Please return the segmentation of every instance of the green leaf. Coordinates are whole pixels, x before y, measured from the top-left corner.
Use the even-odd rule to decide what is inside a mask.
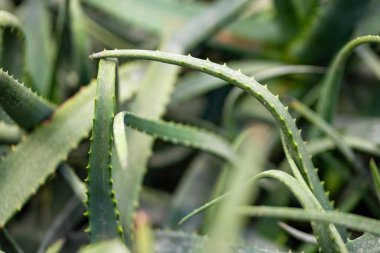
[[[257,73],[252,73],[257,81],[261,82],[268,79],[275,78],[279,76],[290,74],[316,74],[323,73],[323,69],[319,67],[314,66],[300,65],[285,65],[281,66],[275,66],[267,68],[257,71]],[[234,107],[239,99],[245,93],[242,89],[234,88],[229,94],[226,99],[223,109],[223,124],[227,129],[234,130],[232,125],[234,121],[233,117],[234,111]]]
[[[241,194],[242,191],[246,191],[248,186],[249,188],[252,183],[263,178],[272,178],[277,180],[286,185],[289,190],[294,194],[297,199],[305,209],[310,210],[317,210],[324,211],[320,205],[317,200],[312,194],[310,190],[291,176],[286,173],[281,171],[271,170],[267,170],[255,176],[250,178],[238,187],[212,200],[191,212],[179,221],[179,224],[181,224],[193,216],[228,197],[235,194]],[[325,251],[322,252],[334,252],[332,248],[333,248],[331,243],[332,239],[330,236],[333,236],[334,240],[334,246],[338,246],[341,252],[346,252],[344,244],[334,226],[328,226],[329,231],[325,231],[328,229],[320,224],[316,223],[312,224],[315,234],[316,238],[319,242],[319,246]]]
[[[344,213],[336,211],[327,211],[323,212],[315,210],[305,210],[298,208],[267,207],[265,206],[248,206],[244,207],[239,207],[238,210],[239,214],[247,215],[263,217],[272,217],[289,219],[297,221],[317,221],[327,223],[333,223],[338,225],[342,225],[354,230],[371,233],[378,235],[380,235],[380,221],[362,216],[353,214]]]
[[[234,142],[234,146],[239,162],[236,166],[227,166],[222,173],[227,173],[225,187],[228,190],[236,189],[244,183],[246,179],[259,174],[264,168],[269,152],[269,144],[272,140],[270,137],[272,133],[270,127],[263,124],[257,124],[244,131],[238,136]],[[257,194],[257,187],[252,187],[233,195],[218,206],[214,212],[210,212],[208,217],[209,223],[205,229],[212,240],[207,246],[207,252],[224,252],[228,249],[219,243],[213,243],[213,241],[228,242],[232,242],[238,239],[238,235],[242,228],[245,220],[240,216],[233,215],[233,210],[238,206],[251,203]]]
[[[185,25],[175,33],[173,39],[173,43],[178,45],[185,51],[190,51],[201,42],[202,42],[207,38],[214,34],[227,24],[230,21],[234,19],[238,16],[239,12],[251,2],[251,0],[238,0],[230,1],[226,0],[218,1],[201,13],[192,19],[189,23]],[[198,28],[202,27],[202,29]]]
[[[84,203],[88,202],[87,201],[86,186],[75,173],[73,169],[68,165],[64,163],[59,166],[58,170],[59,172],[63,177],[73,191],[76,196]]]
[[[20,247],[19,243],[15,240],[14,236],[10,233],[9,233],[8,229],[4,228],[2,228],[2,231],[1,231],[7,241],[10,245],[10,247],[15,251],[13,252],[20,253],[24,253],[24,250]]]
[[[30,196],[35,193],[38,188],[55,169],[61,161],[65,160],[70,151],[75,148],[81,139],[87,136],[92,124],[91,120],[93,113],[93,99],[95,95],[95,86],[92,84],[85,88],[58,108],[49,122],[38,127],[26,138],[17,145],[0,163],[0,198],[3,202],[0,206],[0,227],[4,225],[16,211],[20,209]]]
[[[52,223],[49,228],[44,235],[38,248],[37,253],[42,253],[46,251],[47,253],[52,247],[54,248],[60,245],[60,249],[63,245],[62,240],[57,240],[57,242],[54,242],[58,236],[62,235],[65,227],[73,227],[76,222],[78,222],[79,218],[83,217],[83,213],[85,209],[82,202],[74,197],[69,200],[59,212]],[[59,252],[59,250],[56,251]]]
[[[367,45],[362,45],[356,49],[356,52],[358,55],[363,61],[367,67],[371,69],[375,76],[379,79],[380,79],[380,60],[379,58],[373,50]]]
[[[372,158],[370,161],[370,168],[374,184],[376,191],[377,196],[380,203],[380,175],[379,170],[376,164]]]
[[[0,61],[2,68],[8,71],[17,78],[21,79],[21,78],[25,77],[26,69],[26,50],[25,35],[22,23],[17,17],[10,13],[5,11],[0,10]],[[7,33],[8,30],[11,33]]]
[[[209,61],[181,55],[156,51],[136,50],[118,50],[106,51],[108,50],[91,55],[92,58],[117,57],[123,57],[131,59],[143,59],[156,61],[188,67],[208,74],[219,78],[236,86],[242,89],[250,95],[254,97],[267,108],[277,121],[285,137],[286,142],[289,147],[290,152],[297,165],[301,170],[305,179],[309,184],[317,198],[325,209],[330,210],[331,208],[328,198],[324,195],[324,190],[320,183],[318,176],[314,170],[314,167],[310,159],[303,141],[297,128],[292,118],[285,107],[281,103],[276,96],[269,92],[267,88],[258,83],[254,78],[247,77],[239,71],[235,71],[227,67],[216,64]]]
[[[133,148],[128,150],[129,154],[123,154],[123,156],[128,156],[129,163],[128,170],[121,166],[116,156],[113,159],[113,175],[116,198],[121,217],[120,220],[122,224],[125,238],[127,245],[131,245],[132,238],[133,215],[138,202],[140,189],[142,180],[146,170],[146,164],[151,152],[154,140],[153,138],[128,128],[127,132],[128,142]],[[172,66],[163,66],[156,63],[151,63],[143,73],[144,75],[137,88],[136,97],[128,108],[133,112],[155,120],[160,118],[164,113],[166,105],[180,69]],[[125,83],[125,89],[133,89],[133,85],[129,83]],[[163,46],[170,50],[177,50],[171,49],[165,42]]]
[[[368,8],[370,6],[371,0],[364,0],[360,1],[354,0],[335,0],[324,3],[311,15],[310,21],[304,22],[304,26],[290,45],[289,52],[290,58],[295,59],[300,62],[307,63],[320,63],[330,59],[329,58],[350,38],[354,27],[358,20],[365,16]]]
[[[323,69],[315,66],[299,65],[286,65],[282,63],[271,62],[263,61],[264,62],[256,61],[241,61],[237,62],[231,62],[226,64],[234,69],[240,69],[245,75],[254,75],[256,80],[259,82],[284,75],[293,74],[304,74],[313,73],[318,74],[323,73]],[[180,79],[171,97],[170,106],[174,106],[178,103],[183,102],[197,96],[202,95],[212,90],[228,85],[228,83],[224,82],[218,78],[200,73],[195,72],[186,75]]]
[[[292,38],[296,33],[298,30],[300,25],[300,21],[298,16],[296,7],[292,0],[274,0],[273,3],[276,10],[276,15],[279,23],[281,27],[282,36],[288,39]]]
[[[358,252],[375,253],[380,252],[380,246],[379,237],[371,234],[366,233],[354,240],[350,240],[346,243],[347,247],[350,251],[351,252]]]
[[[115,100],[116,72],[117,62],[111,59],[109,60],[101,60],[99,63],[99,69],[98,73],[93,125],[89,155],[88,176],[87,180],[88,188],[88,195],[87,202],[88,206],[89,230],[90,238],[92,243],[117,238],[122,229],[118,225],[118,216],[114,196],[112,178],[112,166],[111,161],[113,140],[112,127],[115,110]]]
[[[318,0],[292,0],[294,7],[296,10],[296,12],[298,19],[304,22],[306,22],[311,18],[313,14],[318,8],[319,3]]]
[[[28,79],[28,85],[32,87],[32,89],[42,96],[47,97],[49,96],[50,89],[50,85],[52,81],[52,76],[51,78],[53,63],[54,45],[51,36],[51,19],[46,0],[28,0],[20,7],[21,15],[21,19],[23,23],[27,45],[28,50],[26,55]],[[35,61],[41,61],[44,64],[39,64]]]
[[[209,131],[191,126],[170,122],[149,120],[128,112],[121,112],[116,116],[117,120],[116,122],[123,122],[126,126],[160,139],[176,144],[180,144],[202,150],[212,153],[221,157],[232,163],[236,162],[236,156],[229,143],[221,137]],[[123,141],[118,144],[119,149],[118,154],[122,154],[126,152],[126,143]],[[116,132],[124,132],[121,128]],[[122,164],[127,164],[124,160]]]
[[[5,72],[0,69],[0,105],[9,116],[21,127],[25,129],[29,130],[35,126],[42,121],[46,119],[53,113],[55,107],[51,104],[31,91],[30,89],[19,83]]]
[[[295,238],[301,241],[302,242],[304,242],[312,244],[317,244],[317,242],[314,236],[311,234],[306,233],[291,226],[290,226],[283,222],[278,222],[278,225],[290,235]]]
[[[283,133],[281,136],[284,152],[287,160],[293,173],[293,174],[300,184],[305,186],[305,183],[293,159],[290,154],[288,149],[285,143]],[[338,231],[340,234],[342,238],[347,238],[347,233],[343,228],[339,227],[338,227]],[[329,194],[328,190],[325,194],[326,194],[327,197]],[[336,231],[331,232],[334,234],[335,232]],[[321,183],[324,184],[323,180]]]
[[[377,143],[373,141],[354,136],[348,135],[341,135],[342,139],[350,148],[380,157],[380,149]],[[312,155],[316,155],[327,151],[336,148],[336,142],[329,137],[325,138],[315,139],[307,142],[307,146],[308,152]]]
[[[90,51],[90,42],[88,37],[86,28],[85,24],[86,17],[82,9],[81,5],[80,0],[69,0],[69,6],[70,18],[69,20],[71,28],[71,37],[72,35],[71,46],[73,51],[71,53],[71,62],[75,69],[79,75],[79,84],[86,83],[90,80],[90,66],[87,57]]]
[[[328,122],[331,122],[336,108],[337,101],[339,97],[339,93],[342,77],[344,72],[345,64],[349,57],[356,47],[363,44],[368,43],[380,43],[380,37],[368,35],[355,38],[346,44],[338,53],[333,60],[327,71],[326,75],[321,84],[322,88],[319,100],[317,106],[317,113],[324,119]]]
[[[346,158],[354,167],[357,171],[359,175],[362,174],[363,176],[364,167],[356,157],[351,149],[344,141],[338,132],[331,126],[322,118],[300,102],[295,99],[289,98],[289,106],[293,109],[298,113],[303,116],[325,134],[331,138],[336,144],[338,148]]]
[[[83,3],[93,8],[95,8],[104,12],[109,16],[125,22],[125,24],[131,24],[149,31],[153,31],[157,34],[162,34],[164,27],[173,23],[175,19],[180,25],[187,22],[192,18],[200,13],[204,5],[199,3],[193,4],[185,4],[177,1],[157,0],[140,0],[142,1],[126,0],[122,1],[116,0],[111,0],[107,2],[100,0],[84,0]],[[129,15],[125,15],[125,9],[133,10]]]
[[[184,175],[181,179],[173,195],[173,197],[170,203],[168,214],[165,223],[165,225],[171,228],[174,228],[178,226],[178,220],[191,211],[209,199],[217,177],[219,172],[220,161],[213,157],[207,154],[201,153],[194,158],[188,167]],[[182,225],[180,229],[187,231],[193,231],[200,226],[202,219],[192,219],[192,220]]]
[[[138,195],[141,187],[141,183],[146,170],[146,164],[151,152],[154,139],[132,131],[127,131],[128,141],[134,148],[130,149],[129,158],[129,166],[128,170],[123,170],[116,160],[114,165],[115,169],[113,175],[115,186],[115,191],[121,215],[121,221],[125,234],[127,245],[131,245],[132,238],[130,237],[133,224],[133,215],[138,202]],[[159,119],[164,113],[176,80],[180,70],[178,66],[167,66],[157,63],[153,63],[149,65],[144,78],[138,89],[136,98],[130,106],[130,110],[134,113],[155,120]],[[162,44],[161,49],[174,52],[182,52],[186,50],[186,47],[195,46],[195,41],[199,42],[220,28],[220,22],[226,23],[243,5],[233,5],[233,7],[224,12],[225,17],[216,12],[211,9],[204,12],[205,13],[195,17],[183,27],[177,28]],[[207,23],[203,29],[194,29],[195,24],[200,24]],[[223,0],[223,3],[215,5],[215,9],[219,10],[221,4],[225,5],[231,1]],[[191,36],[183,31],[192,31]],[[241,4],[246,2],[238,0]],[[215,13],[209,17],[210,13]]]

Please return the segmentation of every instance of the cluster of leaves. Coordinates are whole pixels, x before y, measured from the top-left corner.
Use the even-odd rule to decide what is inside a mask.
[[[62,0],[58,1],[28,0],[14,2],[6,0],[0,2],[0,210],[0,252],[134,252],[138,253],[211,252],[243,252],[252,253],[288,251],[321,252],[380,252],[380,176],[375,161],[380,155],[378,91],[380,64],[378,56],[380,3],[376,0],[256,0],[181,1],[177,0]]]

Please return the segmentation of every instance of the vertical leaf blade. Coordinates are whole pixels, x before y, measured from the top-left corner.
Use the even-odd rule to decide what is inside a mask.
[[[114,194],[112,188],[112,169],[111,160],[113,139],[112,131],[112,127],[115,110],[115,94],[116,72],[117,62],[114,60],[100,60],[99,65],[95,103],[94,121],[91,139],[88,179],[88,206],[89,228],[90,238],[93,243],[115,238],[118,238],[118,221],[116,213],[116,202],[114,202]]]

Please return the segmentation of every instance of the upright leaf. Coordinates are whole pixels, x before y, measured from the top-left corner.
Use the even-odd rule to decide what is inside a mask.
[[[372,161],[371,159],[370,164],[370,168],[373,179],[374,184],[376,191],[377,196],[380,203],[380,176],[379,169],[378,169],[376,164],[373,159]]]
[[[129,142],[135,149],[130,149],[129,158],[129,166],[128,171],[115,168],[114,178],[116,197],[120,205],[121,220],[125,234],[126,240],[129,246],[132,239],[130,231],[133,225],[132,220],[135,208],[137,205],[140,188],[143,177],[146,171],[146,163],[151,153],[151,149],[153,144],[153,138],[131,131],[127,132]],[[206,38],[220,29],[221,24],[224,24],[232,19],[238,11],[242,9],[248,1],[246,0],[239,0],[230,7],[230,0],[224,0],[207,10],[198,17],[196,17],[183,27],[177,28],[162,46],[161,49],[173,52],[183,52],[191,49]],[[136,98],[131,105],[131,111],[139,115],[155,120],[160,118],[163,114],[167,105],[177,77],[180,70],[178,66],[166,66],[156,63],[152,63],[148,68],[144,79],[139,87]],[[223,15],[219,15],[220,10],[224,5]],[[199,29],[199,24],[203,25],[205,29]]]
[[[267,87],[260,84],[253,78],[248,77],[240,72],[231,69],[227,67],[216,64],[208,60],[203,60],[187,56],[169,53],[155,51],[141,50],[120,50],[106,51],[108,50],[91,55],[93,58],[116,57],[124,57],[132,59],[143,59],[156,61],[188,67],[211,75],[219,78],[243,90],[247,93],[255,98],[266,107],[268,111],[272,114],[277,121],[284,135],[291,154],[297,165],[300,169],[303,176],[307,182],[324,209],[330,210],[331,206],[328,199],[325,195],[324,190],[308,154],[305,145],[295,124],[292,118],[285,107],[281,103],[275,95],[268,91]]]
[[[51,32],[51,19],[48,8],[47,1],[45,0],[27,0],[21,7],[21,19],[23,22],[27,45],[28,48],[26,58],[27,63],[28,81],[29,85],[39,94],[45,97],[49,96],[53,63],[54,44],[52,43]],[[39,61],[44,64],[37,64],[36,61]]]
[[[319,101],[318,100],[317,110],[318,114],[328,122],[332,121],[335,110],[339,96],[339,92],[345,66],[345,64],[349,57],[356,47],[362,44],[369,43],[380,43],[380,37],[368,35],[369,36],[362,36],[352,40],[345,45],[339,52],[335,57],[328,69],[326,75],[321,84],[322,88]]]
[[[112,178],[112,168],[111,161],[113,140],[112,127],[115,110],[115,100],[116,72],[117,62],[111,59],[109,60],[101,60],[99,63],[99,69],[98,73],[93,126],[91,140],[89,163],[88,169],[89,169],[87,181],[88,187],[88,196],[87,200],[88,206],[89,227],[90,241],[94,243],[115,238],[122,232],[118,226],[118,215],[116,209],[116,201],[114,197]]]

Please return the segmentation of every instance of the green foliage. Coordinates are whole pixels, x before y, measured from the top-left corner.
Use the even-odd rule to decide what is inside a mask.
[[[19,19],[14,15],[5,11],[0,10],[0,33],[1,37],[0,42],[0,56],[2,68],[8,71],[18,79],[22,80],[21,79],[25,77],[26,69],[26,50],[25,33],[22,25]],[[7,36],[7,32],[11,33]]]
[[[275,0],[271,1],[229,0],[206,1],[150,0],[67,0],[57,1],[35,0],[2,0],[0,7],[0,252],[116,252],[153,253],[234,252],[253,253],[276,252],[379,252],[379,220],[380,178],[377,166],[380,157],[379,106],[379,2],[374,0]]]
[[[2,200],[2,204],[0,207],[0,225],[3,226],[16,211],[20,210],[25,201],[33,194],[37,191],[38,187],[45,182],[47,177],[54,172],[58,164],[67,158],[69,151],[76,147],[81,139],[87,136],[91,126],[91,117],[93,109],[93,101],[90,99],[94,97],[94,85],[90,85],[58,108],[53,117],[46,123],[38,127],[12,150],[6,157],[1,160],[0,167],[1,185],[0,196]]]
[[[2,91],[0,95],[0,102],[1,106],[10,117],[21,127],[27,130],[29,130],[35,126],[42,121],[48,118],[54,112],[55,106],[50,103],[37,95],[16,80],[6,72],[0,70],[0,87]]]
[[[378,169],[373,159],[372,161],[371,159],[370,164],[370,169],[372,174],[373,180],[375,187],[377,196],[380,201],[380,174]]]
[[[120,117],[123,124],[133,129],[174,144],[180,144],[202,150],[212,153],[221,157],[232,163],[236,162],[236,156],[234,152],[227,141],[213,133],[195,127],[169,122],[155,121],[142,118],[127,112],[122,112],[115,117]],[[117,154],[127,153],[126,145],[121,143]],[[122,133],[123,129],[117,131]],[[126,162],[121,163],[126,165]]]
[[[342,79],[345,64],[348,58],[355,48],[363,44],[368,43],[380,43],[380,36],[371,36],[369,35],[356,38],[348,43],[342,48],[334,59],[330,66],[321,86],[321,98],[318,104],[318,113],[325,119],[329,122],[331,122],[336,106],[340,88],[340,84]]]
[[[320,63],[327,60],[330,60],[337,50],[344,45],[351,35],[355,25],[365,14],[371,2],[370,0],[357,1],[353,0],[334,0],[336,1],[331,1],[317,7],[314,12],[310,15],[309,20],[304,23],[302,30],[295,38],[289,49],[290,56],[298,61],[305,63],[313,62]],[[321,48],[325,49],[323,51],[319,50]]]
[[[158,61],[190,68],[195,69],[219,78],[243,90],[250,95],[256,98],[259,102],[263,104],[279,123],[280,127],[283,132],[292,155],[298,166],[300,166],[303,175],[308,182],[315,193],[317,198],[325,209],[331,209],[330,205],[313,167],[313,166],[304,146],[304,143],[296,126],[293,119],[288,112],[286,108],[282,105],[277,96],[268,91],[267,87],[260,84],[253,78],[242,74],[240,70],[236,71],[224,66],[216,64],[208,60],[197,59],[190,56],[182,56],[174,54],[156,51],[132,50],[114,50],[110,51],[105,51],[91,55],[92,58],[119,57],[123,57],[131,59],[144,59]]]
[[[27,47],[26,62],[26,68],[28,72],[29,85],[39,94],[45,97],[49,96],[53,63],[53,58],[55,47],[51,40],[51,24],[49,20],[49,14],[47,1],[42,1],[28,0],[20,8],[22,22],[24,26],[25,35],[28,48]],[[44,64],[36,64],[36,58],[37,59]]]
[[[87,215],[89,219],[89,231],[91,242],[95,243],[101,241],[112,239],[119,236],[117,234],[122,232],[118,225],[118,213],[114,197],[112,177],[112,166],[111,162],[113,139],[112,128],[115,109],[116,66],[118,62],[112,60],[103,60],[99,62],[99,68],[95,101],[93,125],[89,155],[88,176],[87,180],[88,194],[87,202],[88,208]]]

